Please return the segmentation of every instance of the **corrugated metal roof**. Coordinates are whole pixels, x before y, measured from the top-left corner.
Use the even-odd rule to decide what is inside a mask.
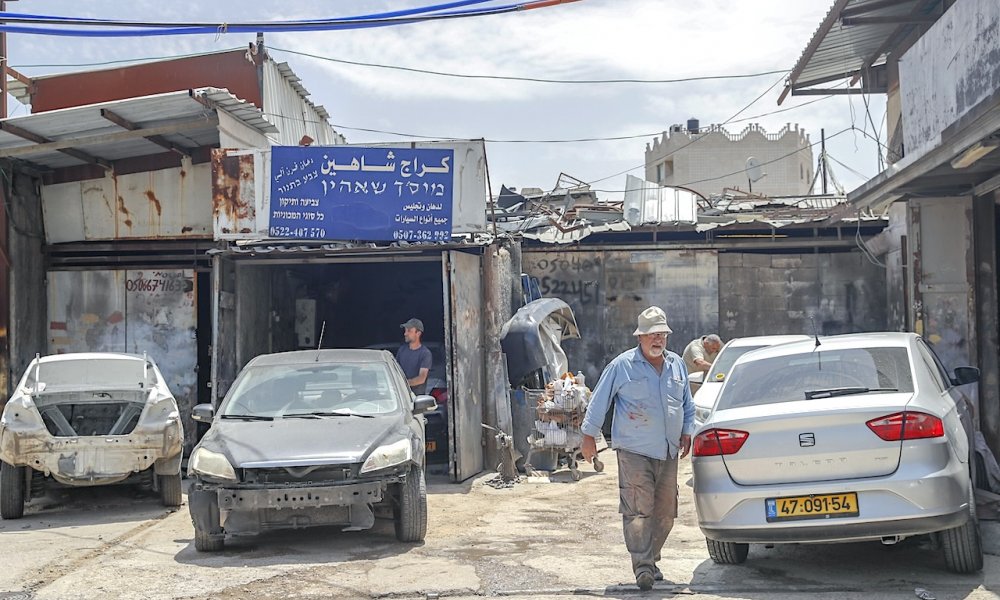
[[[263,113],[252,104],[236,98],[226,90],[214,88],[202,88],[198,90],[175,92],[57,110],[0,120],[3,125],[9,125],[56,142],[67,142],[62,146],[84,152],[99,159],[109,161],[164,152],[164,148],[143,137],[114,138],[128,130],[102,116],[102,110],[107,110],[135,124],[142,130],[158,130],[163,138],[182,147],[212,146],[220,142],[214,110],[223,110],[247,125],[265,133],[275,133],[278,129],[264,118]],[[43,167],[58,168],[79,165],[85,162],[44,144],[40,144],[2,129],[0,133],[0,157],[18,156]]]
[[[785,91],[804,88],[819,84],[849,78],[868,66],[881,64],[893,47],[909,34],[918,24],[902,22],[908,17],[925,17],[937,14],[936,10],[943,0],[836,0],[810,41],[789,76]],[[900,21],[888,23],[852,22],[852,19],[866,19],[872,17],[882,19],[895,17]]]

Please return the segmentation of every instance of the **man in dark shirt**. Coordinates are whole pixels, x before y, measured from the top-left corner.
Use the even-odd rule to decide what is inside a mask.
[[[407,378],[407,382],[414,394],[420,395],[425,394],[427,377],[432,364],[432,356],[430,350],[421,344],[421,338],[425,328],[421,320],[412,318],[400,326],[404,331],[404,339],[406,343],[400,347],[396,354],[396,359]]]

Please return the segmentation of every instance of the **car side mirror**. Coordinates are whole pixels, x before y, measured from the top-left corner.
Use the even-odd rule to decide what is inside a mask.
[[[975,367],[965,366],[956,368],[954,378],[951,380],[954,385],[959,386],[978,382],[980,379],[980,370]]]
[[[700,384],[704,383],[705,372],[700,371],[698,372],[689,374],[688,380],[690,384]]]
[[[433,396],[425,395],[418,395],[414,400],[413,414],[423,414],[435,411],[437,407],[437,401]]]
[[[211,423],[215,413],[214,406],[208,403],[196,405],[192,410],[192,419],[197,422],[206,423]]]

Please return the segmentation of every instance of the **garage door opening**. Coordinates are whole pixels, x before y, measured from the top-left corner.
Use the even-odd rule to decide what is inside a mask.
[[[238,270],[238,330],[242,330],[237,352],[242,365],[258,354],[318,348],[372,348],[388,351],[394,355],[404,342],[401,324],[412,318],[419,318],[425,326],[422,342],[431,350],[433,362],[427,383],[427,392],[438,400],[439,410],[427,415],[426,437],[429,474],[448,475],[450,470],[453,429],[449,424],[450,407],[443,272],[440,255],[407,260],[298,264],[240,263]]]

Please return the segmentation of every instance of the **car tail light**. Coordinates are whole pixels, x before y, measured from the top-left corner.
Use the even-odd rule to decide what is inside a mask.
[[[435,398],[438,404],[443,406],[447,404],[449,396],[447,388],[435,388],[430,391],[430,395]]]
[[[886,441],[894,441],[920,439],[941,437],[945,434],[942,420],[932,415],[919,412],[900,412],[868,421],[867,425],[877,436]]]
[[[737,430],[715,429],[709,429],[697,435],[693,443],[693,456],[714,456],[735,454],[740,450],[748,438],[750,433]]]

